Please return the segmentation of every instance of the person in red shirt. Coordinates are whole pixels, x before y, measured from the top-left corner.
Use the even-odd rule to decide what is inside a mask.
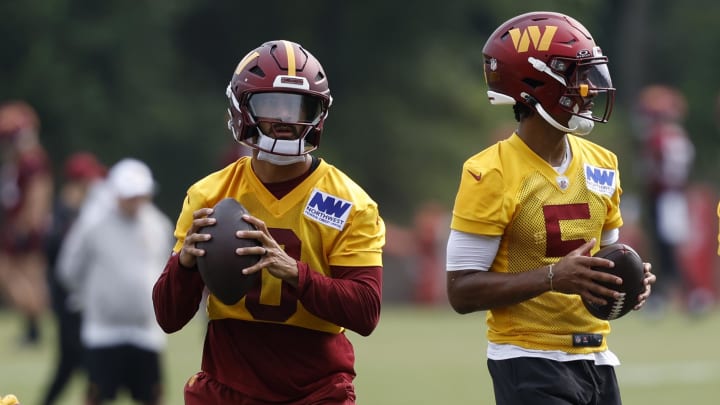
[[[2,153],[2,162],[0,169],[0,289],[6,300],[26,317],[28,324],[23,341],[27,343],[37,343],[39,336],[38,318],[47,307],[48,297],[45,275],[46,260],[44,252],[44,240],[49,227],[53,193],[53,183],[50,161],[38,138],[40,123],[37,114],[30,105],[22,101],[10,101],[0,105],[0,149]]]
[[[226,92],[230,103],[230,127],[236,140],[251,148],[253,156],[243,156],[189,187],[175,230],[176,246],[153,290],[156,319],[168,334],[181,329],[194,317],[202,300],[205,285],[197,267],[197,257],[206,253],[195,245],[211,237],[199,231],[202,227],[214,225],[214,219],[208,217],[216,203],[231,196],[243,205],[251,215],[243,218],[259,230],[238,232],[237,237],[258,239],[260,246],[238,249],[238,255],[262,255],[257,265],[235,271],[261,274],[260,280],[237,304],[225,305],[211,292],[207,300],[208,323],[201,370],[185,384],[185,404],[355,404],[356,395],[353,383],[355,354],[345,331],[349,329],[363,336],[371,334],[379,321],[382,284],[382,249],[385,242],[385,227],[376,203],[348,176],[324,160],[310,154],[318,147],[324,122],[332,100],[324,70],[317,59],[299,44],[288,41],[270,41],[251,51],[238,64]]]
[[[656,267],[663,280],[659,285],[655,295],[649,302],[652,309],[659,310],[666,304],[685,299],[692,286],[688,279],[688,272],[681,258],[681,249],[690,240],[692,216],[690,208],[689,193],[691,182],[691,174],[695,157],[695,146],[683,124],[688,108],[685,96],[677,89],[671,86],[655,84],[644,87],[639,95],[634,118],[637,124],[639,137],[642,143],[643,183],[648,214],[646,219],[649,231],[649,238],[652,243],[652,254],[656,259]]]

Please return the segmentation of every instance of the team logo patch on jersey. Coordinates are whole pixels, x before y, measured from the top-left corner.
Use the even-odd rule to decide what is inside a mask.
[[[613,195],[616,189],[617,179],[617,174],[616,170],[601,168],[585,164],[585,171],[586,185],[589,190],[602,195],[611,196]]]
[[[309,218],[316,221],[339,230],[342,230],[347,220],[353,203],[315,189],[312,193],[308,202],[304,210],[304,215]]]

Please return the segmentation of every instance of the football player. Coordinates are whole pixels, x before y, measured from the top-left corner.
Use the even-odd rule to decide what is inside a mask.
[[[25,101],[13,100],[0,104],[0,292],[10,304],[24,315],[27,323],[21,343],[33,345],[38,343],[40,338],[40,318],[46,311],[48,304],[48,294],[45,274],[46,262],[44,244],[48,233],[54,186],[50,159],[40,139],[40,120],[34,108]]]
[[[200,372],[192,376],[184,387],[186,405],[216,403],[355,404],[353,347],[344,332],[348,329],[367,337],[378,324],[381,300],[382,251],[386,231],[377,206],[364,190],[337,168],[310,153],[317,149],[332,100],[326,74],[318,60],[299,44],[283,40],[267,42],[247,54],[239,63],[226,90],[229,103],[229,126],[235,139],[253,149],[252,156],[245,156],[190,186],[174,232],[177,242],[153,293],[157,321],[168,334],[180,329],[194,317],[203,296],[204,284],[195,259],[205,253],[195,245],[210,236],[197,230],[213,223],[211,207],[228,196],[237,200],[253,215],[245,218],[259,230],[238,232],[238,238],[256,238],[262,246],[237,249],[239,254],[262,255],[257,265],[232,271],[261,272],[261,281],[234,305],[225,305],[211,293],[207,301],[208,327]]]
[[[610,267],[612,262],[590,256],[602,246],[617,241],[622,221],[619,208],[621,191],[616,154],[582,137],[590,133],[596,122],[607,122],[613,109],[614,93],[606,57],[582,24],[567,15],[549,12],[532,12],[512,18],[496,29],[484,46],[484,73],[491,105],[512,105],[518,125],[513,134],[468,159],[464,164],[455,202],[447,251],[447,290],[451,306],[460,314],[487,310],[488,340],[488,366],[498,404],[621,404],[614,368],[620,361],[606,346],[610,323],[593,317],[584,307],[582,298],[601,305],[618,293],[598,283],[621,283],[620,278],[590,269],[594,266]],[[638,310],[650,294],[650,285],[656,280],[646,263],[645,292],[639,296]]]
[[[647,234],[657,271],[663,282],[655,290],[649,303],[652,309],[659,311],[675,299],[681,297],[686,300],[688,311],[702,310],[704,300],[698,298],[706,294],[691,294],[697,284],[688,270],[688,265],[680,253],[690,240],[692,218],[690,208],[692,181],[691,174],[696,154],[695,147],[683,122],[687,114],[687,100],[682,92],[671,86],[655,84],[641,88],[636,104],[634,118],[640,143],[644,194],[644,206],[647,210]]]

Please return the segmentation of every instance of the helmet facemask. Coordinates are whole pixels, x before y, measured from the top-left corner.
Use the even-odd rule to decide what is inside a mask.
[[[523,98],[549,123],[559,130],[581,136],[588,135],[594,127],[595,122],[607,122],[610,116],[614,102],[614,92],[607,64],[607,58],[603,56],[599,48],[595,47],[593,51],[594,56],[587,58],[571,58],[555,57],[550,59],[549,65],[532,57],[528,58],[535,69],[548,74],[549,80],[558,82],[561,86],[562,93],[558,100],[556,105],[543,106],[542,102],[528,93],[523,93]],[[560,124],[566,120],[568,124]],[[569,115],[569,118],[561,118]]]
[[[317,149],[319,142],[319,133],[322,129],[321,125],[328,113],[328,104],[324,98],[312,95],[282,91],[245,92],[241,101],[236,101],[233,92],[227,92],[233,105],[240,113],[243,118],[244,136],[237,132],[232,124],[232,108],[230,113],[231,117],[230,127],[236,140],[250,147],[259,151],[258,159],[267,160],[274,164],[284,165],[304,161],[305,155]]]

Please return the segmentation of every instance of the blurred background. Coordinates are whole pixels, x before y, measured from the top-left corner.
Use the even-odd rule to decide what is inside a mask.
[[[319,154],[338,165],[364,186],[381,205],[385,219],[408,224],[415,209],[429,199],[451,206],[462,161],[494,140],[496,129],[514,123],[510,109],[488,105],[482,74],[482,46],[495,27],[513,15],[534,9],[546,9],[572,14],[588,28],[610,59],[610,66],[617,93],[617,103],[610,124],[599,126],[590,138],[617,151],[623,164],[624,189],[632,191],[641,179],[632,175],[635,135],[631,120],[632,105],[642,87],[657,83],[675,86],[686,95],[689,107],[685,123],[698,151],[692,178],[720,185],[716,104],[719,90],[716,67],[720,61],[720,30],[713,29],[720,5],[713,0],[681,2],[666,0],[569,0],[522,2],[453,0],[404,2],[368,1],[253,2],[182,0],[167,1],[7,0],[0,3],[0,15],[4,16],[0,31],[0,100],[20,98],[35,106],[42,120],[41,137],[57,168],[68,154],[80,149],[93,151],[109,164],[131,154],[151,164],[161,185],[158,203],[171,214],[178,212],[186,187],[200,176],[219,167],[221,157],[232,141],[227,129],[225,88],[237,63],[250,50],[271,39],[291,39],[303,45],[321,61],[328,75],[334,100]]]
[[[720,182],[720,105],[718,76],[720,33],[716,26],[720,5],[716,0],[608,0],[478,1],[462,0],[391,2],[384,0],[279,2],[175,0],[133,1],[107,0],[1,0],[0,5],[0,101],[23,99],[35,108],[41,121],[40,140],[49,154],[58,184],[64,160],[77,151],[90,151],[108,166],[129,155],[149,163],[159,184],[156,204],[174,220],[179,212],[187,186],[224,165],[224,159],[235,146],[226,125],[226,86],[239,59],[266,40],[287,39],[300,43],[322,61],[334,100],[318,154],[343,170],[364,187],[377,202],[388,227],[384,299],[389,303],[444,306],[444,242],[462,164],[471,155],[510,134],[515,124],[510,107],[492,107],[487,101],[482,73],[482,46],[498,24],[522,12],[547,9],[572,15],[585,25],[608,57],[617,99],[610,123],[596,126],[590,139],[615,151],[620,158],[626,226],[622,237],[656,265],[657,274],[676,274],[662,296],[678,302],[680,312],[701,313],[714,309],[717,281],[717,205]],[[659,171],[655,149],[669,152],[664,156],[686,172],[679,187],[685,199],[682,221],[670,222],[664,230],[656,227],[657,188],[652,179]],[[686,147],[661,147],[654,138],[670,133],[686,138]],[[658,129],[648,123],[659,115],[673,124],[673,130]],[[662,241],[663,236],[683,228],[682,238]],[[670,90],[648,95],[648,88]],[[672,250],[672,260],[660,256]]]

